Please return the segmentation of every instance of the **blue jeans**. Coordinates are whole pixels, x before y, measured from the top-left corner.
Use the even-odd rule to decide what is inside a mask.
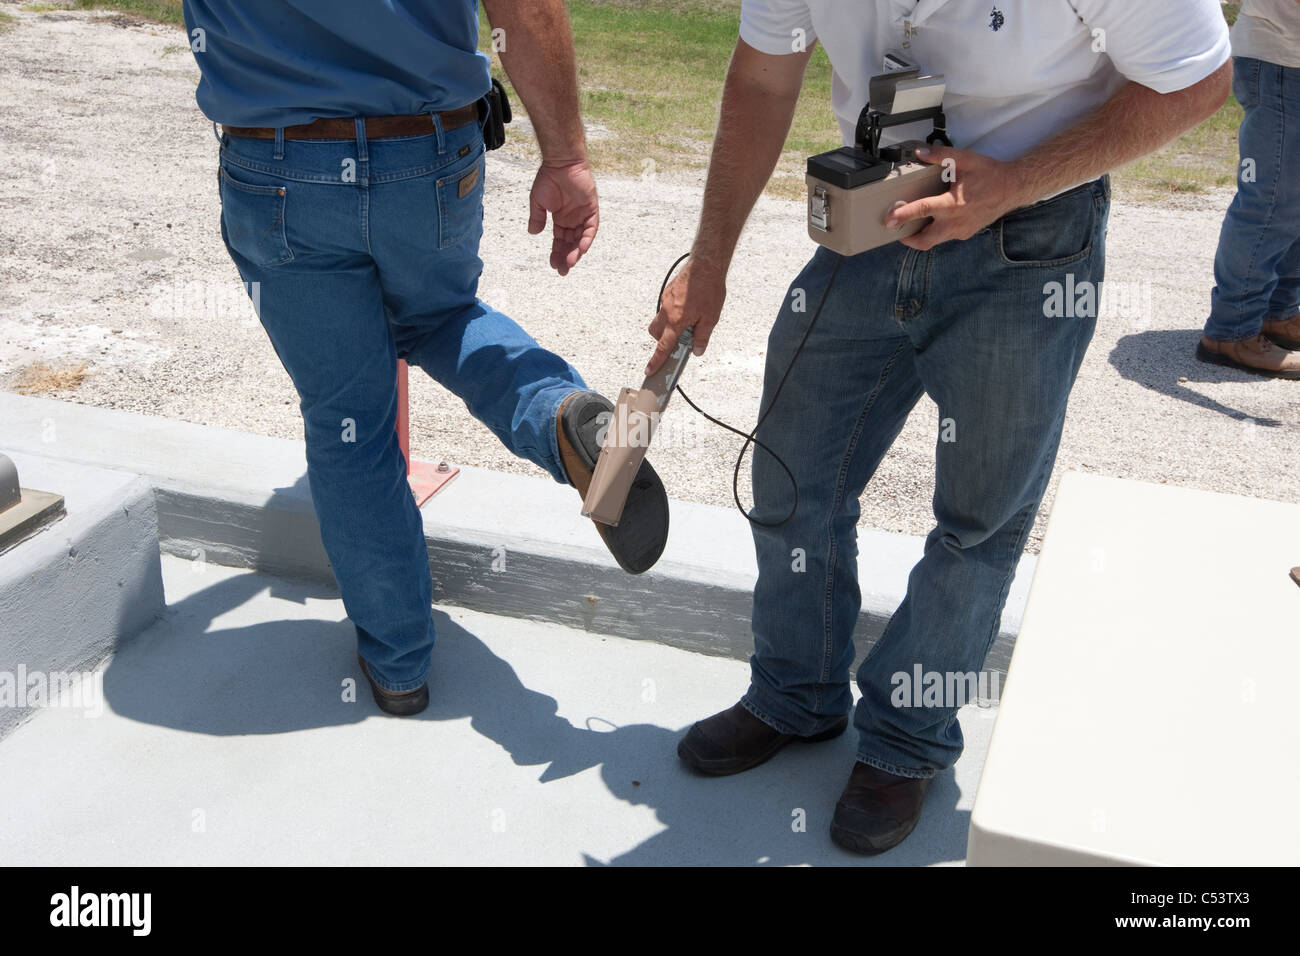
[[[852,637],[861,604],[857,576],[859,497],[923,392],[939,406],[933,529],[909,578],[906,596],[856,674],[862,697],[855,714],[861,761],[899,776],[928,777],[956,762],[964,741],[951,701],[891,700],[897,674],[978,672],[996,634],[1007,593],[1054,464],[1071,388],[1096,326],[1095,310],[1083,291],[1102,282],[1110,186],[1105,178],[1010,215],[970,238],[921,253],[895,243],[851,258],[820,248],[793,283],[768,340],[763,412],[823,299],[824,306],[778,400],[756,435],[787,463],[799,486],[794,517],[779,527],[752,526],[759,568],[752,614],[755,649],[744,707],[782,732],[809,736],[827,729],[851,710],[850,668],[855,655]],[[753,451],[753,518],[771,525],[790,512],[791,481],[769,454]]]
[[[346,609],[357,630],[358,647],[379,686],[398,692],[417,688],[426,680],[434,638],[431,576],[422,520],[405,477],[405,463],[397,436],[396,360],[402,357],[457,395],[508,449],[568,483],[557,445],[556,414],[566,396],[587,388],[575,368],[541,347],[515,323],[477,298],[485,159],[481,125],[472,123],[450,131],[367,141],[361,128],[355,139],[281,142],[223,136],[219,171],[223,239],[245,283],[255,283],[260,319],[300,398],[310,488],[326,550]]]
[[[1240,158],[1237,192],[1222,225],[1214,268],[1216,284],[1211,297],[1211,310],[1203,334],[1218,341],[1239,341],[1259,335],[1265,320],[1286,319],[1300,312],[1300,171],[1300,68],[1290,68],[1247,57],[1234,58],[1233,94],[1245,109],[1239,133]]]

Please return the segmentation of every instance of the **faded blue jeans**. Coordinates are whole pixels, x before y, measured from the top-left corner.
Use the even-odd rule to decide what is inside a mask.
[[[745,708],[782,732],[809,736],[825,730],[851,711],[852,635],[861,605],[857,576],[859,497],[922,394],[928,393],[939,409],[933,508],[936,521],[899,607],[857,672],[862,698],[855,711],[859,760],[899,776],[928,777],[956,762],[964,746],[955,706],[891,701],[895,674],[978,672],[998,630],[1002,607],[1053,467],[1073,382],[1095,329],[1095,309],[1082,290],[1103,280],[1110,180],[1105,178],[1010,215],[969,239],[918,252],[896,243],[850,258],[820,248],[792,284],[769,338],[762,411],[772,408],[772,395],[823,297],[825,305],[776,402],[756,435],[787,463],[798,484],[798,506],[791,520],[776,528],[753,527],[759,572],[751,617],[755,644]],[[791,510],[791,481],[768,453],[754,449],[752,518],[770,525]]]
[[[405,463],[395,429],[397,416],[396,359],[422,369],[462,400],[507,448],[568,483],[557,445],[555,415],[566,396],[587,388],[575,368],[542,348],[514,322],[477,298],[485,159],[481,125],[472,123],[454,130],[367,141],[362,128],[355,139],[316,141],[223,137],[219,171],[223,238],[245,284],[256,283],[260,319],[300,398],[310,488],[324,544],[348,615],[356,627],[359,651],[380,686],[399,693],[425,683],[434,639],[431,574],[422,521],[405,478]]]
[[[1222,225],[1214,268],[1216,284],[1211,296],[1211,311],[1203,332],[1210,338],[1231,343],[1258,336],[1265,320],[1288,319],[1300,310],[1300,70],[1245,57],[1234,58],[1233,94],[1245,110],[1239,133],[1240,164],[1237,191]]]

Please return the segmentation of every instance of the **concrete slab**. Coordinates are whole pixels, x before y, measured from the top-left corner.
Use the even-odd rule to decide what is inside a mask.
[[[122,641],[139,632],[162,613],[164,593],[159,561],[157,521],[150,481],[137,475],[15,452],[11,454],[24,484],[64,495],[66,514],[0,555],[0,739],[31,715],[26,688],[28,678],[36,679],[33,690],[55,673],[79,672],[93,668]]]
[[[898,849],[868,861],[838,850],[827,835],[831,811],[854,759],[853,731],[826,745],[788,748],[763,767],[734,778],[706,779],[690,775],[675,758],[675,744],[691,721],[733,703],[748,683],[745,664],[664,646],[454,608],[439,612],[431,708],[417,719],[400,720],[381,715],[363,684],[354,703],[344,693],[358,675],[353,630],[331,588],[168,556],[162,559],[169,607],[164,619],[118,652],[104,670],[105,709],[98,717],[53,707],[0,743],[0,861],[10,864],[717,864],[949,864],[963,859],[969,813],[995,711],[969,707],[962,715],[968,752],[933,788],[919,829]]]
[[[1062,480],[1006,687],[971,826],[970,861],[990,865],[1070,865],[1124,863],[1212,866],[1296,865],[1300,860],[1300,821],[1293,805],[1300,786],[1300,731],[1294,718],[1295,674],[1300,671],[1300,591],[1289,572],[1300,560],[1300,505],[1071,473]]]
[[[580,500],[573,490],[551,480],[467,468],[423,509],[438,603],[562,624],[599,633],[666,643],[694,651],[743,659],[752,651],[750,615],[756,568],[748,522],[735,510],[674,500],[670,538],[663,558],[651,572],[634,578],[617,569],[590,522],[580,516]],[[106,467],[126,468],[148,476],[155,487],[163,548],[165,552],[285,575],[330,579],[311,502],[302,443],[112,410],[0,392],[0,418],[6,421],[6,441],[15,449]],[[921,538],[867,531],[859,534],[859,569],[863,606],[856,633],[859,661],[867,653],[905,593],[908,573],[923,551]],[[1036,559],[1023,556],[986,669],[1005,671]]]

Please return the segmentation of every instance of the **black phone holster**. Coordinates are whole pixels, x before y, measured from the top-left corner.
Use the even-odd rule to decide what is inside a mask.
[[[511,122],[512,116],[509,101],[505,90],[500,81],[493,77],[491,88],[485,96],[478,101],[478,105],[480,120],[486,119],[483,131],[486,149],[495,150],[505,143],[505,125]]]

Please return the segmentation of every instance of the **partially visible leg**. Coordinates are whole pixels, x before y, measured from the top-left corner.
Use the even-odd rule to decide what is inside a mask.
[[[1300,222],[1298,220],[1295,240],[1279,260],[1277,271],[1277,282],[1269,302],[1266,320],[1288,319],[1296,315],[1300,308]],[[1296,219],[1300,220],[1300,207],[1295,210]],[[1296,162],[1300,164],[1300,153],[1296,158]],[[1300,196],[1297,196],[1297,204],[1300,205]]]
[[[472,124],[446,133],[447,167],[426,176],[377,185],[372,190],[371,233],[397,355],[423,370],[463,401],[471,414],[488,427],[512,453],[538,464],[560,482],[569,483],[557,442],[556,415],[565,398],[588,387],[568,361],[542,347],[514,321],[476,297],[483,264],[478,254],[482,225],[485,164],[481,132]],[[472,182],[462,195],[459,183]],[[456,154],[468,146],[464,159]]]
[[[750,512],[759,571],[752,614],[755,648],[751,661],[751,687],[742,702],[751,712],[781,732],[806,736],[824,731],[851,710],[850,669],[854,653],[852,638],[861,604],[857,575],[857,525],[860,495],[921,394],[911,343],[894,320],[896,278],[902,246],[847,259],[820,249],[793,283],[769,337],[761,412],[765,416],[756,436],[783,460],[797,483],[797,506],[788,520],[779,524],[795,504],[794,485],[772,455],[756,446],[752,451],[753,507]],[[801,353],[795,354],[824,296],[825,302]],[[778,397],[775,392],[788,368],[790,373]]]
[[[1208,339],[1236,343],[1259,335],[1264,318],[1277,318],[1274,307],[1297,304],[1299,293],[1293,248],[1300,233],[1300,188],[1294,173],[1300,156],[1300,72],[1250,58],[1238,57],[1234,65],[1234,94],[1246,111],[1239,132],[1240,163],[1237,192],[1223,222],[1215,262],[1215,285],[1211,298],[1211,311],[1203,332]],[[1278,290],[1280,279],[1286,288]]]
[[[1296,240],[1279,264],[1277,285],[1272,296],[1263,326],[1264,334],[1280,347],[1300,351],[1300,226]]]
[[[346,609],[357,629],[359,654],[369,663],[373,679],[385,690],[403,693],[425,684],[434,637],[431,612],[432,586],[422,520],[405,480],[405,465],[396,435],[396,355],[385,316],[377,270],[360,241],[355,187],[299,182],[235,166],[229,172],[248,188],[223,186],[222,235],[245,283],[256,283],[261,322],[299,394],[304,426],[308,479],[324,545]],[[279,263],[267,258],[268,238],[286,233],[293,260]],[[238,146],[261,162],[263,146],[253,141]],[[290,143],[285,170],[292,170],[296,144]],[[287,182],[288,201],[274,191]]]
[[[530,460],[547,471],[558,482],[569,483],[557,444],[556,415],[565,399],[588,388],[578,371],[561,357],[543,348],[511,319],[470,293],[470,302],[443,314],[439,321],[423,326],[412,325],[409,314],[393,324],[400,357],[419,367],[463,400],[470,413],[487,427],[514,455]]]
[[[918,319],[924,338],[915,364],[927,390],[939,407],[934,504],[936,526],[927,538],[923,557],[910,573],[906,596],[857,674],[862,695],[854,720],[860,732],[859,762],[899,777],[927,778],[956,762],[964,745],[956,714],[964,700],[950,698],[969,690],[996,635],[1006,595],[1053,467],[1072,386],[1096,325],[1095,304],[1059,317],[1047,315],[1045,292],[1049,282],[1080,289],[1100,284],[1104,273],[1104,235],[1108,195],[1099,184],[1045,205],[1039,212],[1014,224],[1022,263],[1010,264],[999,254],[997,231],[936,251],[925,308]],[[937,674],[943,691],[937,700],[915,685],[917,675]],[[1060,267],[1050,263],[1086,248],[1091,252]]]
[[[995,636],[1010,583],[1052,469],[1070,391],[1096,324],[1096,290],[1103,277],[1108,183],[1103,181],[1003,220],[964,242],[944,244],[918,258],[899,286],[915,305],[906,324],[917,346],[917,372],[939,409],[934,508],[937,525],[927,538],[923,556],[911,573],[904,599],[857,673],[862,696],[854,715],[860,738],[857,759],[835,809],[830,831],[833,841],[857,853],[878,854],[905,840],[919,822],[927,789],[936,772],[955,763],[964,746],[956,711],[979,690],[978,672]],[[1092,304],[1059,317],[1045,306],[1050,285],[1093,290]]]
[[[579,373],[565,359],[543,348],[515,322],[476,296],[483,264],[477,252],[482,230],[484,174],[483,140],[474,124],[447,133],[444,152],[425,144],[437,168],[431,174],[378,184],[373,190],[370,242],[379,264],[387,311],[398,356],[419,367],[464,402],[469,412],[487,427],[512,453],[540,465],[558,482],[574,485],[585,496],[614,405],[588,388]],[[623,503],[617,526],[593,520],[597,532],[621,568],[635,575],[655,565],[667,542],[670,510],[665,488],[648,459],[642,460]]]
[[[1295,170],[1300,167],[1300,68],[1282,67],[1281,72],[1281,107],[1286,134],[1282,140],[1280,167],[1289,172],[1281,186],[1285,194],[1279,198],[1280,207],[1275,214],[1286,225],[1294,239],[1289,248],[1277,265],[1277,283],[1269,302],[1263,331],[1276,344],[1287,349],[1300,350],[1300,183],[1296,182]]]
[[[857,524],[860,494],[922,393],[913,363],[913,347],[894,316],[901,245],[847,259],[820,248],[791,285],[769,339],[757,438],[771,450],[752,448],[753,508],[749,511],[758,564],[752,619],[755,646],[749,690],[735,706],[696,723],[678,746],[679,757],[695,770],[710,774],[735,774],[762,763],[792,740],[821,741],[842,734],[852,702],[849,673],[854,653],[852,635],[861,606],[857,575]]]

